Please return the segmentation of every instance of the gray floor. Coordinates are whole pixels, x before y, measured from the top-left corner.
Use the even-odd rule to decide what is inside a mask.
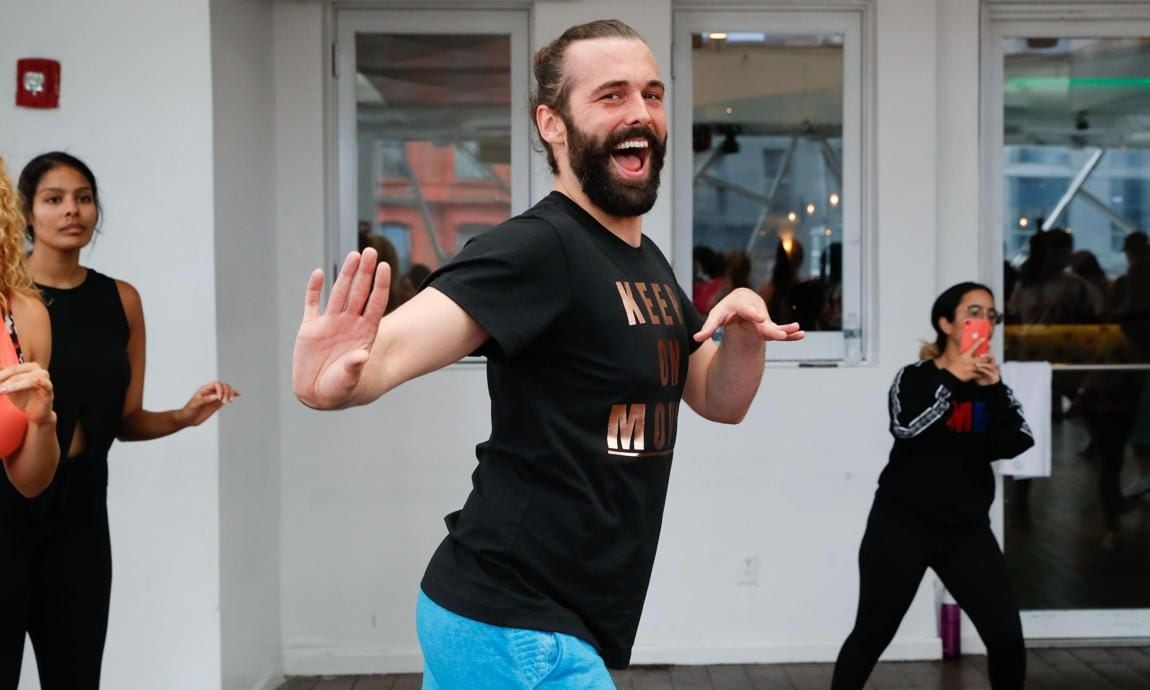
[[[829,686],[833,664],[772,664],[768,665],[727,665],[638,667],[613,674],[620,690],[826,690]],[[1027,690],[1150,690],[1150,647],[1108,647],[1104,648],[1042,648],[1029,650]],[[958,659],[935,662],[892,662],[879,664],[867,686],[868,690],[989,690],[984,656],[965,656]],[[291,678],[279,690],[420,690],[419,674]]]

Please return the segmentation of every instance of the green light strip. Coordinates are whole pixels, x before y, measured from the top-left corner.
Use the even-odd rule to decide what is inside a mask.
[[[1081,88],[1150,88],[1150,77],[1012,77],[1007,79],[1007,88],[1029,89],[1036,88],[1050,89]]]

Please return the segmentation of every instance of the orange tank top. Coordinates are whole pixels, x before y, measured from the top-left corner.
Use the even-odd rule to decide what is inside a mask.
[[[11,402],[7,395],[0,395],[0,457],[7,458],[21,447],[25,438],[27,427],[27,418],[25,413]],[[23,363],[23,358],[12,314],[8,313],[4,316],[9,338],[0,336],[0,367],[8,367]]]

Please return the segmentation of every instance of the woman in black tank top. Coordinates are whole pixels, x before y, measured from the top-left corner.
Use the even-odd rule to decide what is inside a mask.
[[[0,690],[17,685],[22,658],[24,630],[31,637],[43,690],[98,690],[111,586],[111,558],[106,501],[109,448],[114,440],[150,440],[200,424],[238,395],[230,386],[217,380],[200,387],[182,408],[155,413],[142,408],[145,353],[144,319],[139,295],[133,286],[80,265],[80,252],[92,239],[99,216],[97,184],[91,171],[80,159],[55,151],[35,158],[25,167],[19,182],[32,250],[26,265],[43,294],[51,323],[53,356],[49,370],[55,387],[56,434],[62,457],[56,476],[23,526],[24,559],[14,564],[17,575],[36,585],[33,596],[21,607],[0,606]]]
[[[48,316],[23,262],[23,213],[15,190],[5,171],[4,159],[0,156],[0,317],[5,325],[0,336],[0,460],[10,489],[25,497],[33,497],[41,493],[51,481],[60,455],[56,437],[56,417],[52,409],[53,389],[48,373],[43,367],[48,365],[50,350],[50,332]],[[7,563],[7,543],[0,542],[0,563]],[[6,521],[6,516],[0,514],[0,524]],[[17,321],[22,338],[16,334]]]

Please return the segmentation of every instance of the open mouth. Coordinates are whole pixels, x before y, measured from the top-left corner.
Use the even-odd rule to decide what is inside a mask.
[[[625,140],[613,148],[611,156],[622,176],[626,179],[640,179],[645,178],[651,153],[649,142],[643,138],[635,138]]]

